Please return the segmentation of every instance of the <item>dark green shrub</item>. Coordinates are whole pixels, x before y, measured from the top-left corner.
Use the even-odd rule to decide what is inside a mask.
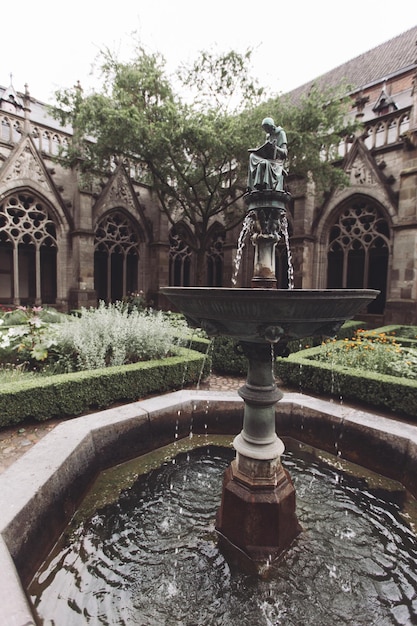
[[[220,374],[237,375],[246,375],[248,362],[246,358],[239,351],[237,340],[230,337],[220,336],[213,339],[212,361],[213,371]],[[309,337],[304,339],[291,341],[286,345],[291,353],[297,352],[306,348],[322,344],[322,337]],[[357,330],[364,327],[364,323],[359,321],[348,321],[342,327],[337,335],[337,339],[351,338]]]
[[[100,409],[117,402],[131,402],[147,395],[181,388],[185,385],[196,382],[208,372],[204,369],[205,357],[200,353],[182,348],[178,356],[158,360],[142,362],[128,365],[46,377],[39,376],[27,381],[5,384],[0,389],[0,427],[20,423],[29,418],[42,421],[55,417],[74,416],[91,409]]]
[[[246,375],[248,362],[245,356],[238,352],[237,343],[238,343],[234,338],[222,336],[213,338],[212,361],[212,365],[213,371],[220,374],[237,375]]]
[[[276,364],[276,372],[284,384],[305,391],[320,395],[341,397],[345,400],[362,402],[375,408],[391,411],[411,417],[417,417],[417,380],[406,379],[363,370],[334,365],[312,360],[319,348],[312,348],[291,355],[287,358],[278,358]]]

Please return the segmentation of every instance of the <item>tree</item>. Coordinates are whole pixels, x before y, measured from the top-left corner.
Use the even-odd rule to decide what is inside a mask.
[[[244,193],[248,128],[244,124],[240,112],[255,105],[262,92],[249,77],[250,50],[243,55],[232,52],[218,57],[203,52],[193,66],[180,68],[176,77],[183,94],[190,95],[192,85],[198,92],[191,102],[176,92],[166,75],[164,59],[158,54],[148,54],[140,47],[131,63],[121,63],[107,50],[102,53],[104,87],[101,93],[94,93],[85,97],[78,87],[57,93],[58,108],[55,113],[62,123],[70,123],[74,130],[74,141],[63,156],[69,165],[81,162],[83,171],[101,171],[110,167],[114,158],[131,159],[144,162],[151,177],[150,182],[159,199],[162,209],[172,224],[184,219],[190,226],[195,236],[186,242],[196,255],[197,283],[202,284],[204,272],[205,254],[211,226],[218,220],[223,223],[225,230],[235,227],[242,218],[242,210],[237,210],[235,204]]]
[[[323,142],[340,140],[343,112],[339,104],[328,101],[316,90],[298,108],[279,98],[261,103],[264,92],[250,76],[251,50],[241,54],[233,51],[219,56],[202,51],[193,65],[180,67],[173,79],[167,77],[163,56],[149,53],[139,46],[131,63],[122,63],[107,49],[101,53],[103,85],[101,92],[84,96],[79,87],[58,92],[55,114],[63,124],[71,124],[74,130],[73,143],[62,157],[69,166],[76,162],[86,172],[98,172],[109,169],[115,158],[134,160],[144,163],[150,176],[150,182],[159,199],[161,207],[173,225],[183,220],[188,224],[193,235],[184,241],[196,255],[197,284],[203,284],[206,251],[213,224],[221,222],[225,230],[233,228],[243,219],[244,206],[239,200],[246,192],[247,149],[263,142],[262,117],[275,116],[288,132],[292,161],[301,175],[307,172],[331,184],[335,181],[334,172],[319,159]]]

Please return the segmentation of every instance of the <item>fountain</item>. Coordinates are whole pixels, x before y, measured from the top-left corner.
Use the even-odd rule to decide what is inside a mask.
[[[166,288],[162,291],[184,312],[191,325],[204,327],[209,335],[224,334],[236,338],[249,360],[247,382],[239,391],[241,400],[234,394],[183,390],[63,422],[0,477],[0,564],[4,579],[0,588],[0,623],[19,626],[40,623],[35,607],[28,602],[28,586],[36,570],[74,512],[94,477],[102,470],[172,443],[175,424],[175,442],[190,435],[190,422],[194,433],[235,434],[241,426],[242,398],[244,407],[243,430],[234,440],[236,457],[224,473],[222,499],[216,522],[217,539],[228,560],[236,558],[258,573],[267,562],[277,574],[270,586],[267,579],[231,575],[209,542],[192,539],[184,557],[195,564],[182,583],[190,598],[184,602],[180,593],[178,603],[183,613],[178,623],[282,623],[277,613],[287,604],[296,623],[335,624],[348,614],[358,616],[357,624],[369,624],[376,614],[374,602],[377,593],[383,612],[394,616],[378,623],[410,623],[417,613],[414,600],[417,580],[412,580],[414,551],[405,546],[401,592],[393,591],[391,572],[397,577],[398,548],[404,543],[402,536],[394,545],[379,512],[375,515],[383,537],[389,542],[389,560],[383,552],[373,564],[363,553],[363,535],[358,531],[359,550],[351,561],[365,565],[359,588],[356,573],[352,574],[355,601],[345,610],[349,590],[329,587],[322,593],[323,572],[332,584],[338,575],[319,548],[332,543],[321,534],[311,548],[311,528],[318,529],[329,515],[325,508],[320,521],[308,523],[303,512],[304,492],[311,491],[311,483],[296,483],[301,505],[300,516],[309,532],[301,533],[295,512],[295,491],[289,474],[280,463],[285,447],[274,431],[276,422],[280,435],[307,442],[331,453],[337,448],[343,458],[357,462],[361,451],[367,450],[359,462],[367,467],[403,483],[415,497],[417,493],[417,434],[415,426],[290,392],[283,398],[274,380],[272,355],[285,354],[287,341],[311,335],[333,335],[337,329],[376,296],[376,290],[277,290],[273,267],[275,244],[285,232],[285,212],[290,198],[281,187],[283,171],[279,163],[262,163],[259,173],[252,169],[263,156],[254,150],[246,199],[255,253],[254,275],[251,289]],[[143,549],[133,542],[133,550],[126,553],[126,561],[136,568],[130,581],[122,574],[120,582],[113,579],[120,562],[109,559],[111,575],[97,594],[80,589],[88,605],[81,612],[68,602],[69,594],[60,597],[70,610],[70,623],[86,623],[90,601],[103,599],[105,611],[100,623],[117,623],[106,619],[111,588],[119,599],[114,611],[130,611],[123,591],[136,590],[144,559],[131,558]],[[163,567],[175,578],[164,582],[157,573],[155,587],[144,588],[147,602],[163,592],[160,606],[166,606],[166,621],[158,613],[150,624],[174,623],[170,605],[175,590],[177,535]],[[208,591],[209,610],[225,610],[223,622],[192,616],[187,607],[199,611],[208,575],[213,577],[213,588],[230,594],[223,603]],[[253,608],[257,587],[261,589],[262,621],[244,611]],[[327,601],[342,601],[336,615],[318,616],[311,608],[327,610]],[[167,521],[163,513],[155,513],[146,529],[158,526],[166,534]],[[330,525],[346,544],[351,528],[338,528],[332,517]],[[369,588],[368,577],[379,588],[386,580],[387,590],[382,593]],[[196,508],[207,500],[207,489],[193,500]],[[231,603],[239,608],[234,619],[227,619]],[[189,480],[200,488],[202,471]],[[294,595],[306,600],[301,614]],[[200,554],[206,557],[207,569],[200,571]],[[209,512],[204,511],[204,537],[207,533]],[[332,496],[315,496],[326,505]],[[305,561],[299,559],[303,545],[307,547]],[[44,620],[56,619],[53,607]],[[236,586],[241,592],[236,602],[232,591]],[[292,544],[283,561],[277,558]],[[361,483],[352,489],[361,497]],[[122,551],[129,536],[122,534]],[[156,546],[156,553],[162,554],[165,546]],[[363,596],[370,596],[364,612]],[[283,587],[282,572],[290,584]],[[313,499],[311,516],[318,509]],[[165,490],[158,501],[165,502]],[[180,492],[180,508],[185,503]]]
[[[256,570],[267,560],[274,562],[302,531],[295,512],[295,490],[289,474],[280,463],[285,446],[275,431],[275,405],[284,396],[276,385],[273,369],[273,355],[285,354],[288,341],[314,335],[334,336],[345,321],[353,317],[379,294],[374,290],[329,290],[277,289],[275,271],[275,245],[286,232],[286,210],[291,197],[284,189],[284,160],[287,155],[287,143],[284,129],[276,126],[271,118],[265,118],[261,124],[267,134],[264,145],[250,151],[247,194],[245,198],[252,242],[255,248],[253,277],[250,288],[192,288],[168,287],[161,290],[185,316],[190,326],[203,328],[209,336],[226,335],[237,339],[241,350],[248,360],[247,381],[238,393],[244,400],[243,430],[234,440],[236,458],[225,472],[221,505],[217,515],[216,527],[220,544],[230,557]]]

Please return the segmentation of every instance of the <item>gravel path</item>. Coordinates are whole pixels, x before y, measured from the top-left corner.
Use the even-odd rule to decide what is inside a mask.
[[[55,419],[42,422],[35,421],[17,425],[17,426],[0,429],[0,474],[12,464],[38,441],[54,428],[58,424],[62,422],[62,419]],[[208,389],[214,391],[236,391],[244,382],[244,378],[226,377],[211,375],[208,381],[206,381],[201,385],[201,389]]]

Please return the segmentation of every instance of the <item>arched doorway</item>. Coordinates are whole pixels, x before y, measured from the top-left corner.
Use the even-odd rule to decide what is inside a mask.
[[[386,299],[388,264],[390,244],[390,236],[389,225],[381,209],[371,200],[364,198],[351,199],[338,214],[336,220],[330,229],[327,256],[328,263],[327,278],[327,288],[371,288],[380,290],[380,295],[368,307],[368,313],[378,314],[383,313]]]
[[[57,254],[57,246],[56,227],[44,202],[33,194],[28,192],[12,193],[0,203],[0,301],[17,305],[36,304],[54,304],[57,296],[57,272],[56,268]]]
[[[121,301],[127,295],[138,292],[139,256],[139,248],[140,238],[131,221],[122,211],[116,210],[106,215],[98,224],[95,231],[94,278],[94,285],[98,299],[107,302]]]

